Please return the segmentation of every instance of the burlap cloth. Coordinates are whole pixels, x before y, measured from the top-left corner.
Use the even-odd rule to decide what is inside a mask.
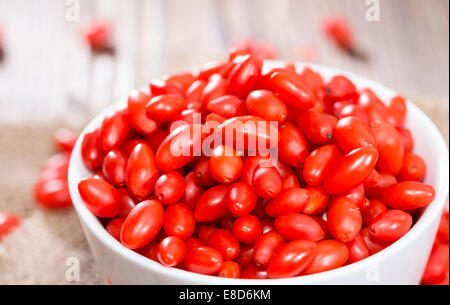
[[[42,122],[18,126],[4,125],[0,124],[0,212],[13,213],[21,217],[21,225],[0,242],[0,284],[105,284],[105,275],[100,274],[83,235],[76,213],[73,209],[62,211],[51,211],[40,208],[33,202],[31,191],[34,182],[44,161],[52,154],[51,136],[53,131],[59,127],[64,126],[65,122]],[[416,102],[433,120],[437,124],[448,143],[449,135],[449,113],[448,100],[442,100],[426,98],[415,98]],[[68,282],[65,276],[67,268],[66,261],[68,257],[75,257],[79,259],[80,265],[80,282]]]

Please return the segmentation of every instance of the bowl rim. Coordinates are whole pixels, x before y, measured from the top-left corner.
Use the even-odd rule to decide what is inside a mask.
[[[159,263],[149,259],[125,247],[108,233],[97,218],[84,205],[79,195],[77,186],[79,181],[75,181],[74,175],[76,163],[82,164],[80,152],[81,142],[84,134],[100,126],[102,119],[112,112],[122,108],[126,105],[127,97],[118,100],[96,115],[84,129],[80,135],[72,152],[69,165],[68,177],[69,189],[73,204],[80,220],[93,235],[107,247],[121,257],[147,270],[180,280],[198,282],[211,285],[231,285],[290,284],[308,284],[308,282],[317,282],[321,279],[337,279],[346,274],[372,266],[385,259],[408,245],[410,241],[418,238],[421,234],[442,211],[447,198],[449,187],[449,155],[446,143],[438,129],[429,117],[412,102],[407,101],[408,113],[412,113],[421,118],[421,126],[431,131],[436,144],[434,148],[438,150],[440,158],[435,161],[439,163],[435,188],[436,196],[434,200],[424,211],[419,219],[405,235],[385,249],[363,260],[331,270],[311,275],[303,275],[289,278],[275,279],[235,279],[199,274],[175,268],[166,267]],[[317,64],[298,62],[294,63],[298,72],[308,66],[326,78],[336,75],[343,75],[352,80],[358,88],[371,88],[379,96],[393,96],[397,95],[396,91],[366,77],[340,69]],[[280,66],[286,63],[286,60],[264,61],[264,69]],[[385,102],[385,98],[380,98]]]

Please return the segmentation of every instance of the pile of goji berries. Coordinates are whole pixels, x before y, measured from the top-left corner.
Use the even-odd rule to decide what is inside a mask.
[[[82,140],[81,153],[85,166],[94,172],[93,177],[82,180],[78,186],[80,194],[89,210],[104,221],[107,231],[126,247],[164,265],[203,274],[237,278],[281,278],[321,272],[357,262],[389,246],[409,231],[417,211],[431,203],[436,195],[433,187],[422,183],[426,173],[426,165],[421,157],[413,153],[414,142],[409,130],[403,127],[407,110],[405,100],[397,95],[386,106],[370,88],[359,91],[348,78],[339,75],[325,82],[321,75],[308,68],[298,72],[291,63],[281,68],[262,70],[263,60],[246,49],[234,49],[226,62],[209,63],[195,73],[181,73],[150,81],[150,94],[134,90],[129,96],[127,107],[106,117],[98,128],[86,134]],[[211,135],[223,134],[227,129],[232,131],[232,141],[223,141],[212,147],[211,156],[192,154],[196,146],[202,147]],[[278,159],[256,154],[245,146],[252,138],[278,153]],[[190,154],[175,155],[172,149],[186,145]],[[257,129],[247,128],[248,123],[267,123],[265,128]],[[212,130],[204,127],[211,122],[218,122]],[[244,142],[236,141],[243,136]]]
[[[67,178],[69,161],[71,152],[77,140],[77,136],[72,132],[66,129],[58,129],[53,136],[53,142],[55,149],[59,151],[59,152],[50,157],[45,163],[39,176],[37,181],[34,186],[34,197],[37,203],[44,207],[52,209],[66,208],[73,205],[72,204],[69,191]]]

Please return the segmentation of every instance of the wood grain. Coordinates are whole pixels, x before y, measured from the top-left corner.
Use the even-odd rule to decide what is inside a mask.
[[[445,0],[413,0],[393,1],[381,0],[381,21],[369,23],[365,18],[366,6],[364,1],[346,0],[135,0],[128,1],[110,0],[80,0],[80,22],[69,22],[64,18],[67,7],[60,0],[0,0],[0,24],[4,33],[6,59],[0,66],[0,120],[18,122],[24,119],[41,119],[65,116],[86,120],[116,98],[160,75],[196,68],[206,61],[224,58],[228,47],[234,42],[248,38],[269,42],[278,48],[280,58],[299,61],[301,49],[311,46],[318,51],[315,62],[350,70],[382,82],[408,96],[426,96],[448,101],[449,91],[449,2]],[[329,12],[336,12],[346,17],[354,30],[358,46],[368,57],[367,61],[357,60],[341,52],[323,36],[320,26],[322,17]],[[92,18],[105,18],[113,24],[116,56],[92,56],[80,36],[81,27]]]

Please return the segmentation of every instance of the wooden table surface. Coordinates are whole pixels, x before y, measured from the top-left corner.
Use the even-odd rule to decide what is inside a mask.
[[[449,0],[380,0],[380,21],[368,22],[365,17],[368,7],[364,0],[104,0],[79,0],[79,21],[67,21],[66,14],[75,0],[0,0],[0,24],[3,30],[6,59],[0,66],[0,122],[20,122],[24,119],[37,120],[58,117],[87,119],[117,97],[125,95],[130,89],[147,83],[152,78],[163,74],[197,67],[206,61],[224,58],[228,47],[234,42],[248,37],[271,43],[278,49],[280,59],[299,60],[301,49],[314,45],[318,52],[315,62],[350,70],[382,82],[406,95],[431,97],[446,103],[449,95]],[[355,33],[359,48],[369,56],[367,61],[354,59],[341,52],[325,38],[320,28],[321,18],[328,12],[337,12],[348,19]],[[117,50],[116,57],[102,56],[93,58],[80,36],[80,29],[88,20],[99,17],[109,20],[113,25]]]

